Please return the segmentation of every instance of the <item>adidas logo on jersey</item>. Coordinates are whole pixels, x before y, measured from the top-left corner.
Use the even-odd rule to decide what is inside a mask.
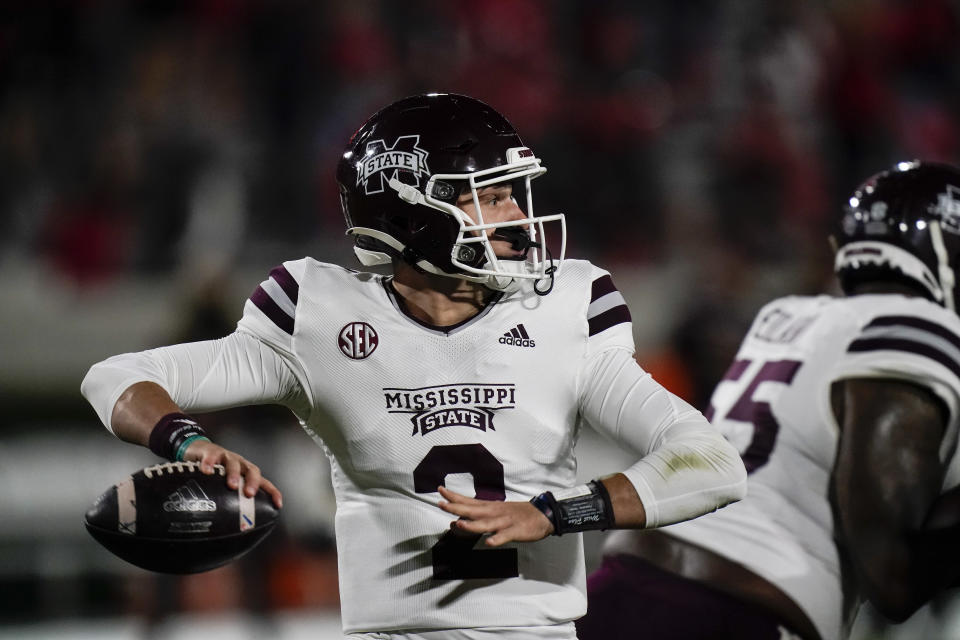
[[[171,512],[211,512],[217,510],[216,503],[208,497],[199,485],[195,480],[192,480],[168,496],[167,500],[163,504],[164,511]]]
[[[535,347],[535,341],[531,339],[522,323],[502,334],[504,335],[498,339],[500,343],[510,345],[522,347]]]

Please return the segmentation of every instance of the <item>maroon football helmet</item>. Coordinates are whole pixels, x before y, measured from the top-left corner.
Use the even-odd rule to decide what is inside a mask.
[[[337,176],[348,233],[355,236],[355,252],[362,264],[369,266],[401,259],[426,272],[480,282],[493,289],[504,291],[515,289],[519,279],[537,280],[551,276],[565,253],[565,224],[563,214],[534,217],[530,181],[546,172],[532,151],[524,145],[511,124],[493,108],[475,99],[457,94],[429,94],[403,98],[372,115],[351,138],[338,165]],[[455,204],[461,195],[471,193],[478,216],[482,217],[477,192],[485,186],[511,183],[515,200],[528,217],[522,220],[494,223],[473,220]],[[523,259],[506,259],[495,255],[486,230],[494,228],[498,238],[508,240],[515,249],[525,249]],[[560,224],[560,251],[554,256],[547,250],[543,224],[549,222]]]
[[[889,279],[906,281],[926,293],[933,300],[952,310],[956,310],[957,286],[955,272],[960,254],[960,170],[949,165],[915,161],[901,163],[868,179],[855,190],[845,207],[836,236],[838,247],[835,265],[843,290],[849,293],[856,284],[866,280]]]

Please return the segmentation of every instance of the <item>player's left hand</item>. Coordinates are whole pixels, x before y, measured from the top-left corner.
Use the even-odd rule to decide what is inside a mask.
[[[445,500],[438,503],[441,509],[460,518],[452,523],[451,527],[462,531],[479,534],[492,533],[485,541],[486,546],[496,547],[512,541],[527,542],[539,540],[553,533],[553,526],[544,514],[528,502],[484,500],[470,498],[441,486],[437,489]]]

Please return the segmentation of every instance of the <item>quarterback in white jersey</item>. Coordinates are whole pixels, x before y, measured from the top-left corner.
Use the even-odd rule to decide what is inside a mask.
[[[941,244],[945,235],[960,231],[948,214],[928,206],[960,182],[960,173],[937,166],[910,163],[868,181],[852,198],[844,216],[836,265],[847,296],[785,297],[766,304],[758,313],[726,374],[713,393],[707,415],[740,452],[749,474],[747,498],[709,517],[676,524],[657,534],[611,533],[605,553],[633,555],[749,604],[753,621],[763,620],[736,638],[780,637],[772,625],[781,627],[780,633],[821,640],[844,638],[859,602],[867,598],[903,616],[960,573],[953,551],[953,567],[939,574],[935,564],[950,561],[950,554],[936,560],[923,554],[946,546],[926,522],[937,495],[960,485],[960,462],[956,453],[960,388],[960,319],[951,305],[952,291],[913,283],[903,273],[929,274],[929,282],[954,284],[945,261],[940,269],[936,248],[925,254],[919,244],[891,240],[891,234],[923,231],[928,246],[931,225]],[[610,585],[615,581],[600,574],[597,584]],[[598,585],[590,598],[606,593]]]
[[[337,173],[349,229],[364,264],[393,263],[392,276],[353,271],[307,258],[277,266],[248,299],[236,332],[222,339],[115,356],[91,368],[82,390],[109,429],[166,457],[227,465],[229,483],[244,475],[248,492],[262,485],[280,502],[279,492],[250,461],[207,440],[198,424],[184,413],[266,402],[288,406],[329,457],[337,505],[336,531],[344,632],[452,638],[573,638],[573,621],[587,609],[581,530],[622,527],[651,528],[699,516],[744,496],[745,471],[736,451],[698,412],[655,382],[634,360],[630,311],[608,273],[587,262],[547,256],[545,223],[563,224],[562,216],[533,216],[529,181],[544,171],[504,118],[483,103],[463,96],[434,94],[401,100],[374,115],[352,138]],[[637,454],[637,463],[617,474],[577,487],[574,450],[582,424],[589,424]]]

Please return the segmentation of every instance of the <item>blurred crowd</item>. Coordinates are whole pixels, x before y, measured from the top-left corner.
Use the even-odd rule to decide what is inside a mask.
[[[695,274],[726,274],[693,289],[712,296],[741,296],[761,268],[822,263],[828,255],[824,238],[840,199],[861,177],[904,157],[949,160],[959,157],[960,30],[957,8],[947,0],[853,0],[833,2],[739,0],[674,2],[495,0],[447,3],[441,0],[324,2],[247,0],[42,2],[8,5],[0,15],[0,244],[4,256],[43,260],[76,287],[100,286],[123,274],[181,272],[205,279],[283,248],[286,255],[345,256],[333,168],[348,136],[373,109],[402,95],[437,90],[473,94],[509,116],[551,171],[536,191],[538,210],[567,212],[572,238],[570,253],[608,265],[698,261]]]
[[[672,2],[502,0],[313,2],[305,0],[43,1],[7,4],[0,19],[0,260],[40,261],[81,292],[136,273],[216,280],[240,265],[310,254],[320,259],[349,260],[333,175],[336,160],[352,130],[374,109],[403,95],[437,90],[473,94],[508,115],[550,170],[535,192],[539,212],[567,212],[572,241],[568,253],[611,267],[681,265],[687,299],[673,341],[681,361],[695,354],[718,328],[701,326],[726,308],[733,335],[770,288],[818,288],[830,269],[826,233],[844,194],[864,176],[907,156],[955,161],[960,153],[960,30],[957,7],[947,0],[850,0],[835,2],[741,0]],[[698,400],[717,374],[705,364],[676,381]]]
[[[406,94],[448,90],[478,97],[508,116],[550,171],[534,185],[537,212],[566,212],[570,237],[569,256],[588,258],[618,274],[651,273],[669,290],[672,311],[662,343],[643,345],[643,363],[669,387],[702,408],[760,302],[773,294],[819,291],[830,283],[831,256],[826,237],[846,196],[861,179],[904,158],[960,162],[960,11],[952,0],[684,0],[469,0],[351,0],[342,2],[303,0],[41,0],[6,4],[0,12],[0,267],[35,265],[53,274],[73,296],[93,295],[131,277],[178,278],[201,290],[246,267],[266,269],[281,260],[308,255],[353,266],[334,179],[336,161],[352,131],[375,109]],[[200,305],[187,338],[212,337],[236,320],[237,304],[232,318]],[[647,309],[634,307],[635,322],[642,327]]]

